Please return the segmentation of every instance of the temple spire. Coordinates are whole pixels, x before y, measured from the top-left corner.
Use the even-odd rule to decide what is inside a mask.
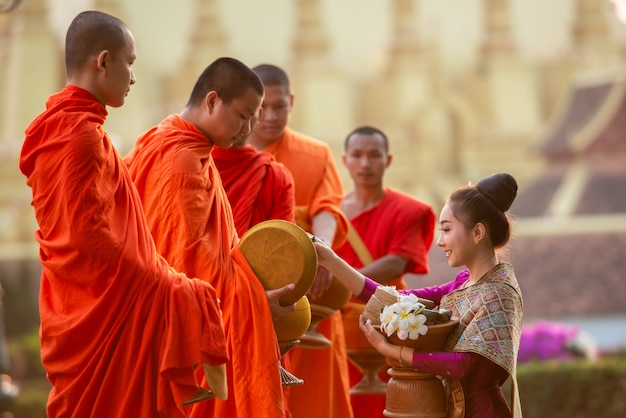
[[[510,13],[508,0],[484,0],[484,17],[483,24],[484,36],[481,48],[481,62],[483,67],[488,67],[493,63],[503,58],[506,59],[516,54],[516,50],[510,17]]]
[[[186,101],[195,81],[206,67],[217,58],[230,55],[228,51],[228,37],[222,25],[221,14],[219,8],[219,0],[193,0],[192,5],[194,12],[186,54],[177,70],[168,77],[167,85],[166,100],[170,107],[168,111],[177,111]]]
[[[571,29],[571,33],[573,53],[581,59],[589,64],[600,61],[604,62],[609,59],[615,49],[611,37],[609,25],[607,18],[607,11],[610,7],[610,2],[597,0],[576,0],[574,14],[574,22]]]
[[[319,0],[297,0],[295,6],[296,30],[293,43],[293,65],[295,70],[314,67],[315,68],[321,68],[328,66],[330,53],[330,43],[325,31],[322,14],[322,5]]]
[[[423,58],[421,53],[423,49],[423,45],[419,38],[418,27],[417,25],[418,21],[417,5],[415,0],[393,0],[392,7],[392,43],[390,51],[390,71],[402,71],[402,69],[410,69],[420,65],[420,60]]]

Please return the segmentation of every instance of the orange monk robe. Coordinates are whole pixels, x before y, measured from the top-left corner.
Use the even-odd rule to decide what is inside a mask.
[[[126,168],[102,126],[107,115],[106,108],[85,90],[70,86],[50,97],[45,111],[28,126],[19,164],[33,193],[32,203],[39,226],[36,236],[39,243],[42,272],[40,295],[40,329],[42,362],[52,386],[47,407],[48,417],[153,417],[157,416],[184,417],[182,402],[197,393],[196,379],[192,367],[201,363],[219,364],[226,362],[226,347],[215,290],[206,283],[175,272],[157,252],[145,220],[140,201]]]
[[[331,341],[331,347],[323,349],[305,349],[297,346],[286,354],[290,366],[289,370],[298,377],[304,379],[304,385],[291,387],[288,399],[289,409],[295,418],[317,417],[334,418],[352,418],[349,391],[349,376],[342,318],[338,310],[334,314],[320,322],[317,329]],[[263,150],[271,154],[291,171],[295,184],[296,222],[306,230],[311,232],[311,220],[314,215],[324,210],[334,215],[337,221],[337,232],[333,244],[335,248],[345,241],[347,226],[345,216],[339,208],[343,197],[343,189],[331,151],[327,144],[287,128],[282,138]]]
[[[428,254],[434,238],[436,216],[430,205],[407,194],[390,188],[385,188],[383,197],[376,206],[358,214],[350,220],[354,229],[358,233],[373,259],[376,260],[391,254],[400,256],[406,259],[407,263],[403,274],[388,281],[386,285],[393,285],[400,290],[407,287],[402,275],[407,274],[425,274],[429,272]],[[352,405],[355,418],[382,417],[385,406],[385,394],[374,395],[352,395]],[[345,242],[336,252],[343,259],[356,269],[363,268],[363,262],[349,242]],[[363,310],[354,308],[352,303],[343,309],[344,319],[358,324],[358,316]],[[351,363],[349,363],[351,385],[355,385],[362,377],[363,373]],[[365,338],[360,329],[354,326],[354,330],[358,335],[345,335],[348,340],[354,342]],[[388,381],[387,367],[383,366],[379,376],[384,381]],[[351,301],[361,307],[365,304],[353,296]]]
[[[333,215],[337,222],[337,229],[334,241],[331,245],[335,248],[342,244],[345,240],[347,229],[347,222],[340,208],[343,197],[343,189],[337,169],[330,149],[327,144],[286,127],[283,137],[265,148],[264,151],[274,156],[277,161],[285,165],[292,174],[295,186],[296,223],[310,233],[312,217],[322,211],[326,211]]]
[[[240,147],[223,148],[215,147],[212,152],[213,159],[220,174],[221,180],[230,202],[238,235],[242,236],[253,226],[263,221],[274,219],[280,219],[295,223],[294,214],[295,199],[294,192],[293,179],[289,170],[282,164],[276,161],[270,154],[259,151],[251,145],[247,144]],[[286,369],[290,369],[289,359],[284,357],[280,360]],[[289,386],[283,386],[283,392],[287,400]],[[287,405],[285,405],[285,417],[292,417]]]
[[[196,404],[192,412],[193,417],[280,417],[284,415],[282,389],[278,365],[280,355],[268,303],[263,287],[254,274],[237,246],[238,240],[229,203],[211,155],[213,147],[205,136],[191,123],[173,114],[140,137],[135,148],[126,159],[133,179],[142,198],[147,219],[158,249],[175,268],[207,281],[214,286],[220,299],[230,359],[227,364],[228,396],[227,401],[213,400]]]
[[[290,171],[283,165],[275,161],[271,155],[259,151],[251,145],[247,144],[241,147],[225,148],[214,147],[212,154],[216,166],[220,174],[221,180],[230,202],[238,235],[242,236],[249,229],[260,222],[272,219],[279,219],[294,222],[294,208],[295,202],[293,180]]]

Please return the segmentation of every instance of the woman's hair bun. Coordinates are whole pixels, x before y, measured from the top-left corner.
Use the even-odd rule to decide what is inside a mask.
[[[500,211],[506,212],[511,206],[516,196],[518,188],[516,181],[509,173],[497,173],[483,179],[476,184],[476,188],[493,202]]]

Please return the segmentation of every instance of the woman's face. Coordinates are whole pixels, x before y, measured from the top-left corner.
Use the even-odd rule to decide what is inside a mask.
[[[446,204],[441,211],[439,219],[440,233],[436,243],[443,249],[446,258],[450,267],[460,267],[468,264],[474,255],[476,250],[471,234],[471,231],[466,229],[465,225],[455,216],[449,204]]]

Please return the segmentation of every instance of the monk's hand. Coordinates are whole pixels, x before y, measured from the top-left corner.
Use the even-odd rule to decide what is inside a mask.
[[[329,287],[330,287],[333,276],[324,266],[318,265],[316,275],[313,283],[307,294],[308,294],[309,298],[313,300],[321,298]]]
[[[386,339],[384,335],[376,329],[374,327],[369,319],[366,320],[361,314],[359,317],[359,327],[362,331],[366,337],[369,343],[377,350],[382,353],[385,345],[389,344]]]
[[[279,300],[282,296],[291,292],[295,289],[295,284],[291,283],[278,289],[266,290],[266,294],[268,302],[272,316],[273,321],[276,321],[289,313],[294,312],[296,307],[295,303],[285,306],[281,305]]]

